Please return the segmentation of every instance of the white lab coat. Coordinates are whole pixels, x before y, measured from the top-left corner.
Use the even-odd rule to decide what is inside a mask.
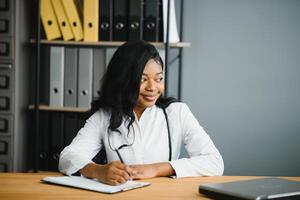
[[[172,146],[172,161],[168,161],[169,155],[168,131],[165,117],[162,109],[154,105],[145,110],[139,120],[136,118],[129,130],[129,134],[127,128],[128,120],[123,120],[123,124],[119,128],[121,135],[113,131],[109,137],[108,129],[110,116],[111,114],[101,109],[92,115],[86,122],[85,126],[79,130],[77,136],[73,139],[72,143],[63,150],[60,155],[59,166],[59,170],[63,173],[70,175],[76,172],[92,161],[92,159],[104,145],[106,151],[108,163],[120,159],[114,149],[119,147],[123,144],[132,144],[131,146],[123,148],[119,151],[123,159],[125,164],[147,164],[160,162],[169,162],[175,171],[178,178],[182,177],[199,176],[211,176],[223,174],[224,166],[222,157],[210,138],[204,130],[199,124],[186,104],[182,103],[172,103],[166,109],[169,121]],[[182,144],[183,144],[190,158],[179,158]]]

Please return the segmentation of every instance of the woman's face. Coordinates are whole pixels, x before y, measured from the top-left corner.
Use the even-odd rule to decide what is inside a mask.
[[[146,64],[146,65],[143,72],[140,87],[140,91],[138,99],[137,107],[142,110],[143,110],[154,105],[157,100],[162,94],[164,90],[164,84],[162,66],[152,59],[150,59]]]

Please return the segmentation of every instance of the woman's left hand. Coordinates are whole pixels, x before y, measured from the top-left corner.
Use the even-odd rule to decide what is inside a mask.
[[[170,176],[175,174],[174,170],[173,169],[170,164],[166,162],[167,163],[159,163],[149,164],[137,165],[133,165],[129,166],[133,169],[134,173],[131,175],[133,175],[133,179],[144,179],[157,177],[162,176]]]
[[[144,165],[133,165],[129,166],[133,169],[134,173],[133,174],[133,179],[141,179],[152,178],[157,176],[157,171],[155,167],[151,164],[146,164]]]

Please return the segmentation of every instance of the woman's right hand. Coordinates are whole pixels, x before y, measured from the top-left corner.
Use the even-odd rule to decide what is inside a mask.
[[[96,178],[100,181],[107,184],[112,185],[118,185],[124,183],[129,180],[130,180],[133,174],[134,174],[134,170],[130,167],[124,164],[119,161],[114,161],[108,164],[102,165],[101,165],[94,163],[90,163],[80,170],[81,174],[87,177],[92,178]]]

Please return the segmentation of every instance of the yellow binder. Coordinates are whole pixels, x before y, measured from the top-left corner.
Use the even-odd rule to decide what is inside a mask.
[[[55,14],[58,21],[59,26],[64,40],[67,41],[73,39],[74,39],[73,32],[72,34],[71,28],[66,15],[63,8],[61,1],[62,0],[50,0],[52,1],[52,5],[54,9]]]
[[[98,41],[99,27],[99,0],[84,0],[83,9],[83,19],[84,41],[90,41],[94,42]]]
[[[53,40],[61,37],[61,35],[57,21],[55,17],[55,16],[51,2],[51,0],[40,0],[40,14],[42,23],[46,34],[47,40]]]
[[[74,0],[61,0],[62,3],[69,22],[70,24],[71,29],[76,41],[79,41],[83,39],[83,35],[82,24],[80,20],[79,15],[77,8],[77,6]]]

